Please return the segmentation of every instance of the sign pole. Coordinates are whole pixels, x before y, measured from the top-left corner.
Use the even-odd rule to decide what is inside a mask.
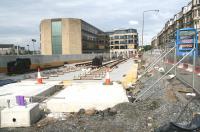
[[[195,32],[194,41],[194,46],[193,59],[193,71],[192,84],[193,90],[195,87],[195,72],[196,58],[196,34]]]

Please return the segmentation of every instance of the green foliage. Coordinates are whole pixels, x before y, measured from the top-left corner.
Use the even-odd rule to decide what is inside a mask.
[[[146,45],[144,46],[143,47],[144,51],[147,51],[152,49],[152,46],[150,45]]]
[[[137,49],[141,52],[147,51],[152,49],[153,47],[150,45],[146,45],[144,46],[137,47],[139,48]]]

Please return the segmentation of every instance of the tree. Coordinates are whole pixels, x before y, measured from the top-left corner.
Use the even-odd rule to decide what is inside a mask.
[[[152,49],[152,46],[150,45],[146,45],[144,46],[143,47],[144,51],[147,51]]]

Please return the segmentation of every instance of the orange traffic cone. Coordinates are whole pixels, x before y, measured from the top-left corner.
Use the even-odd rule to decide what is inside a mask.
[[[40,68],[38,68],[38,72],[37,81],[38,84],[43,84],[43,82],[40,72]]]
[[[105,85],[110,85],[111,83],[109,71],[109,67],[106,71],[105,81]]]

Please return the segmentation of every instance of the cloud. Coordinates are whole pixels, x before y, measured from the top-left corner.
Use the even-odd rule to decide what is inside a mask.
[[[150,12],[145,14],[144,42],[148,43],[151,41],[151,37],[155,36],[162,28],[167,20],[174,16],[174,14],[180,11],[182,7],[186,5],[190,0],[183,0],[179,1],[169,0],[165,1],[155,0],[108,0],[104,1],[96,0],[34,0],[1,0],[0,5],[0,43],[17,43],[13,40],[18,40],[24,43],[31,38],[38,38],[37,44],[39,47],[39,38],[40,34],[39,27],[40,22],[42,19],[51,18],[69,17],[80,18],[101,29],[105,31],[109,31],[116,28],[118,29],[121,28],[133,27],[137,29],[141,36],[142,18],[142,12],[145,10],[154,9],[158,9],[161,11],[157,14]]]
[[[128,23],[130,24],[128,25],[138,25],[139,23],[139,22],[134,20],[130,20]]]

